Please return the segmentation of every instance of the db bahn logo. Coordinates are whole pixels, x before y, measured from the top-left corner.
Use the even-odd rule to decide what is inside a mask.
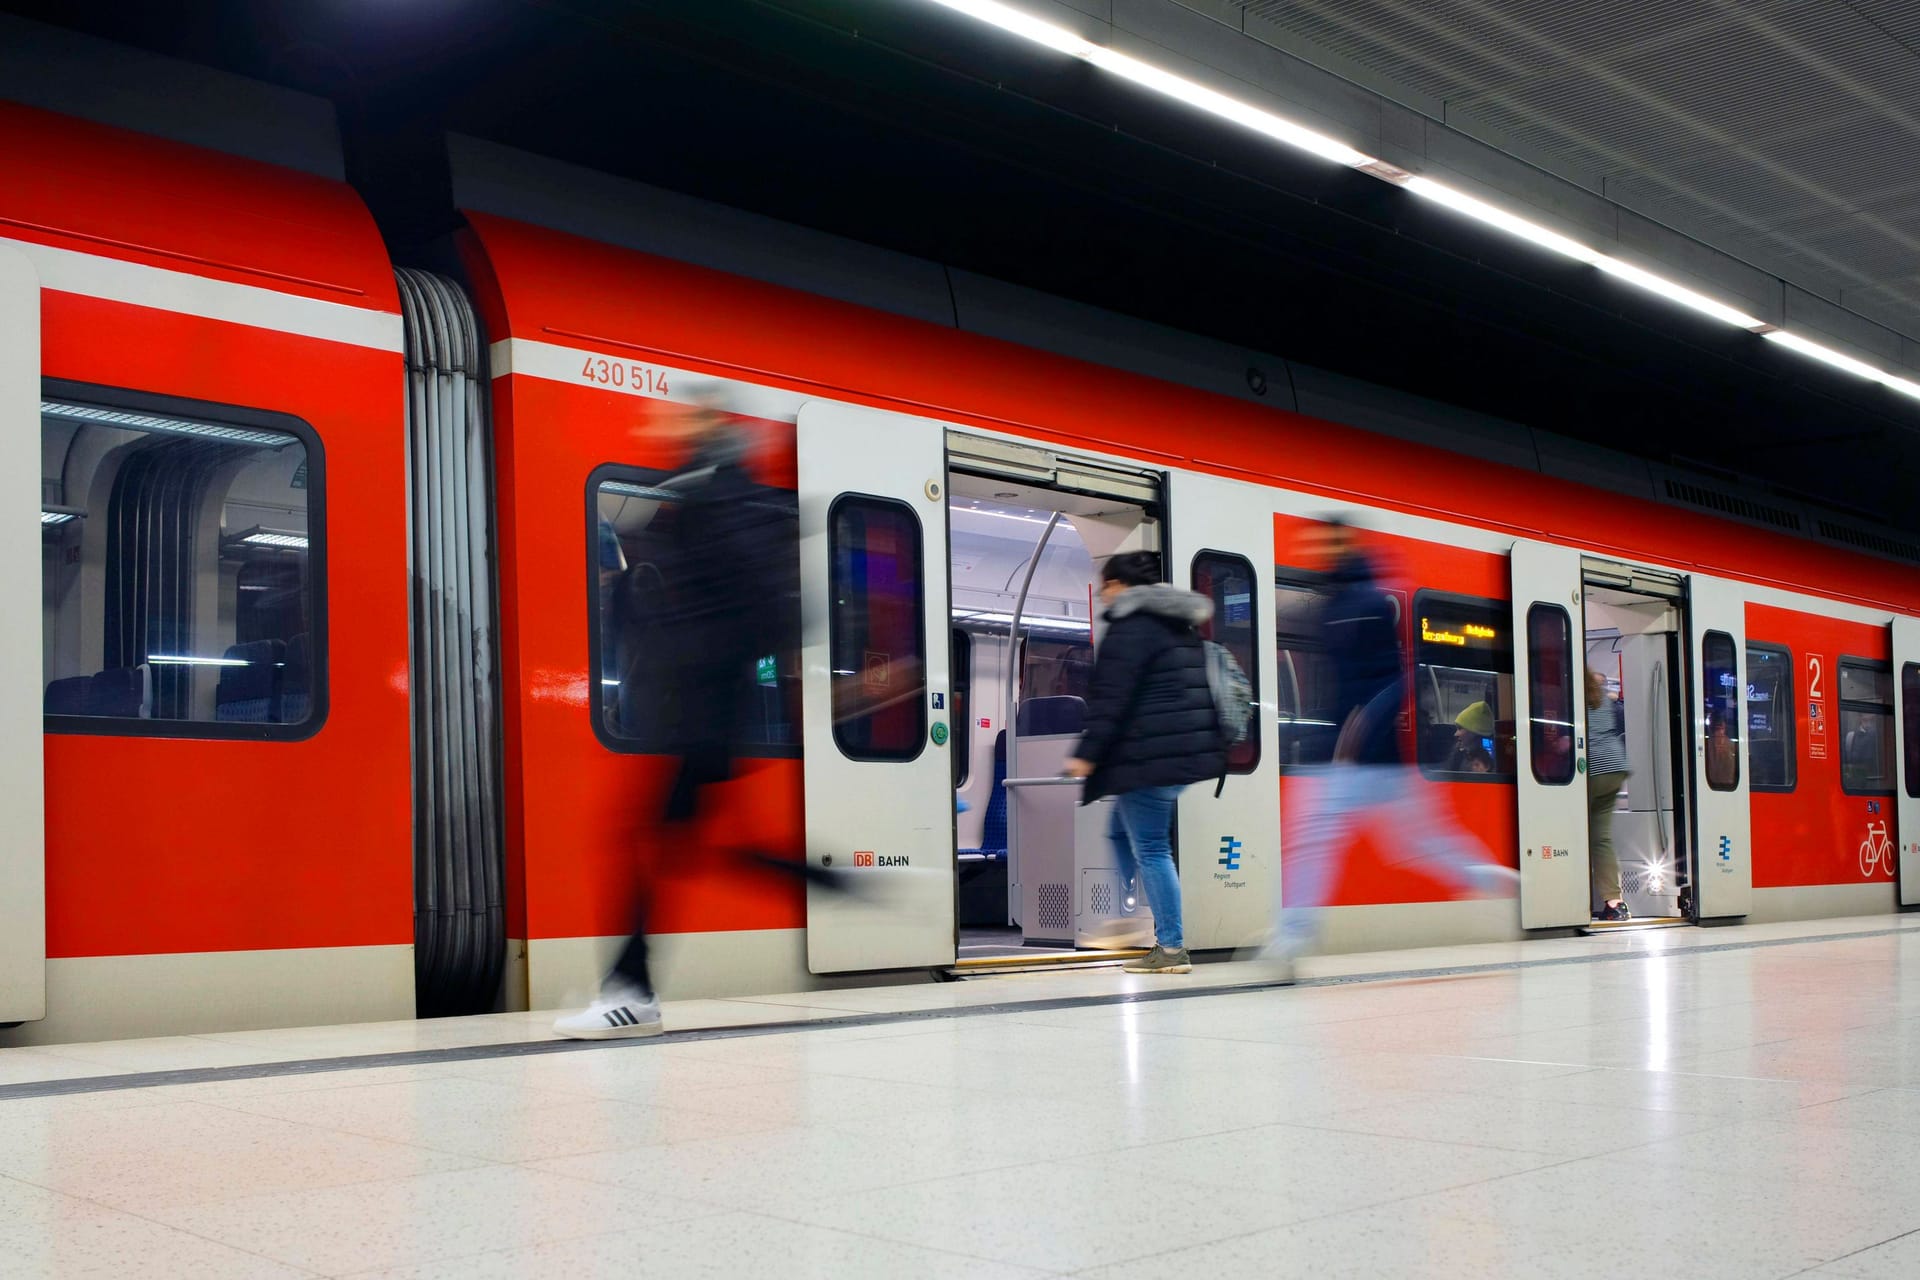
[[[1222,856],[1218,859],[1218,863],[1230,871],[1238,870],[1240,865],[1240,852],[1244,843],[1231,836],[1221,837],[1220,852]]]
[[[906,855],[877,855],[872,851],[856,851],[853,855],[855,868],[872,867],[904,867],[910,865],[910,857]]]
[[[871,851],[857,851],[853,853],[854,867],[872,867],[875,862],[875,854]]]

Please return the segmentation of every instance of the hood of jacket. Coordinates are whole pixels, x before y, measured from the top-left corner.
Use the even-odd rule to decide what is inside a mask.
[[[1129,588],[1116,598],[1106,614],[1108,620],[1113,621],[1136,613],[1162,616],[1191,627],[1199,627],[1212,618],[1214,610],[1212,601],[1206,596],[1168,583],[1159,583]]]

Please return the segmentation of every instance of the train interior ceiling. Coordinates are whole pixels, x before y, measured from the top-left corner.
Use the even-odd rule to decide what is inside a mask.
[[[960,965],[1058,959],[1151,944],[1151,917],[1141,896],[1119,881],[1106,836],[1109,805],[1081,806],[1078,785],[1063,785],[1061,770],[1082,732],[1096,634],[1098,565],[1117,551],[1161,549],[1157,477],[1125,476],[1102,492],[1072,491],[1021,476],[952,471],[949,480],[955,804],[959,878],[956,910]]]
[[[1686,758],[1685,599],[1679,584],[1636,574],[1625,586],[1608,585],[1588,576],[1583,595],[1586,670],[1600,674],[1607,696],[1620,702],[1630,774],[1615,797],[1611,821],[1612,843],[1620,871],[1621,894],[1630,918],[1617,922],[1603,918],[1606,897],[1594,867],[1594,929],[1640,928],[1685,923],[1692,915]]]

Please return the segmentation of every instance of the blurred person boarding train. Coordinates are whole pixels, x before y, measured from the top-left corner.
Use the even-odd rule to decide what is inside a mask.
[[[694,852],[703,790],[730,779],[748,707],[744,673],[778,644],[769,603],[795,590],[776,519],[752,499],[756,490],[745,466],[750,439],[709,392],[661,431],[667,443],[685,450],[685,466],[660,487],[678,496],[676,517],[656,563],[630,565],[613,583],[618,651],[634,662],[644,650],[671,677],[654,685],[663,733],[662,752],[675,758],[672,780],[659,814],[656,840],[679,851]],[[648,959],[646,927],[662,885],[649,869],[637,889],[633,931],[603,983],[601,997],[583,1011],[557,1019],[553,1029],[565,1037],[599,1039],[659,1034],[663,1024]],[[832,872],[770,855],[748,855],[742,865],[843,887],[847,881]],[[618,566],[617,542],[601,552],[602,572]]]
[[[1385,846],[1402,852],[1396,861],[1428,871],[1467,896],[1512,895],[1518,873],[1489,860],[1484,849],[1435,806],[1402,757],[1398,718],[1409,695],[1394,604],[1354,531],[1343,518],[1332,517],[1311,530],[1305,558],[1323,565],[1319,624],[1323,648],[1333,663],[1335,742],[1330,763],[1318,768],[1302,807],[1295,847],[1287,853],[1283,880],[1286,902],[1276,905],[1276,928],[1265,955],[1284,972],[1310,947],[1320,927],[1320,914],[1333,892],[1350,838],[1364,825],[1379,825]],[[1457,717],[1457,767],[1465,773],[1491,767],[1479,739],[1493,727],[1490,708],[1476,702]]]
[[[1629,778],[1629,759],[1621,701],[1608,695],[1603,676],[1598,671],[1588,670],[1586,691],[1590,852],[1596,920],[1621,921],[1630,918],[1623,896],[1620,865],[1612,841],[1613,813],[1617,799]]]
[[[1082,804],[1114,796],[1110,833],[1123,883],[1141,885],[1153,914],[1156,943],[1147,956],[1125,966],[1128,972],[1176,974],[1192,970],[1184,939],[1179,880],[1172,855],[1170,831],[1176,799],[1186,785],[1226,774],[1227,742],[1210,677],[1210,654],[1197,629],[1213,616],[1209,598],[1163,581],[1159,556],[1137,551],[1114,555],[1103,568],[1100,592],[1108,627],[1096,654],[1090,682],[1085,731],[1065,771],[1084,780]]]

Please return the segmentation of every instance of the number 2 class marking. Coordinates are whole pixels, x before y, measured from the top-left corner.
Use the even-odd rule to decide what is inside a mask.
[[[581,371],[582,380],[599,385],[633,390],[642,394],[655,395],[669,395],[667,372],[641,364],[588,356]]]

